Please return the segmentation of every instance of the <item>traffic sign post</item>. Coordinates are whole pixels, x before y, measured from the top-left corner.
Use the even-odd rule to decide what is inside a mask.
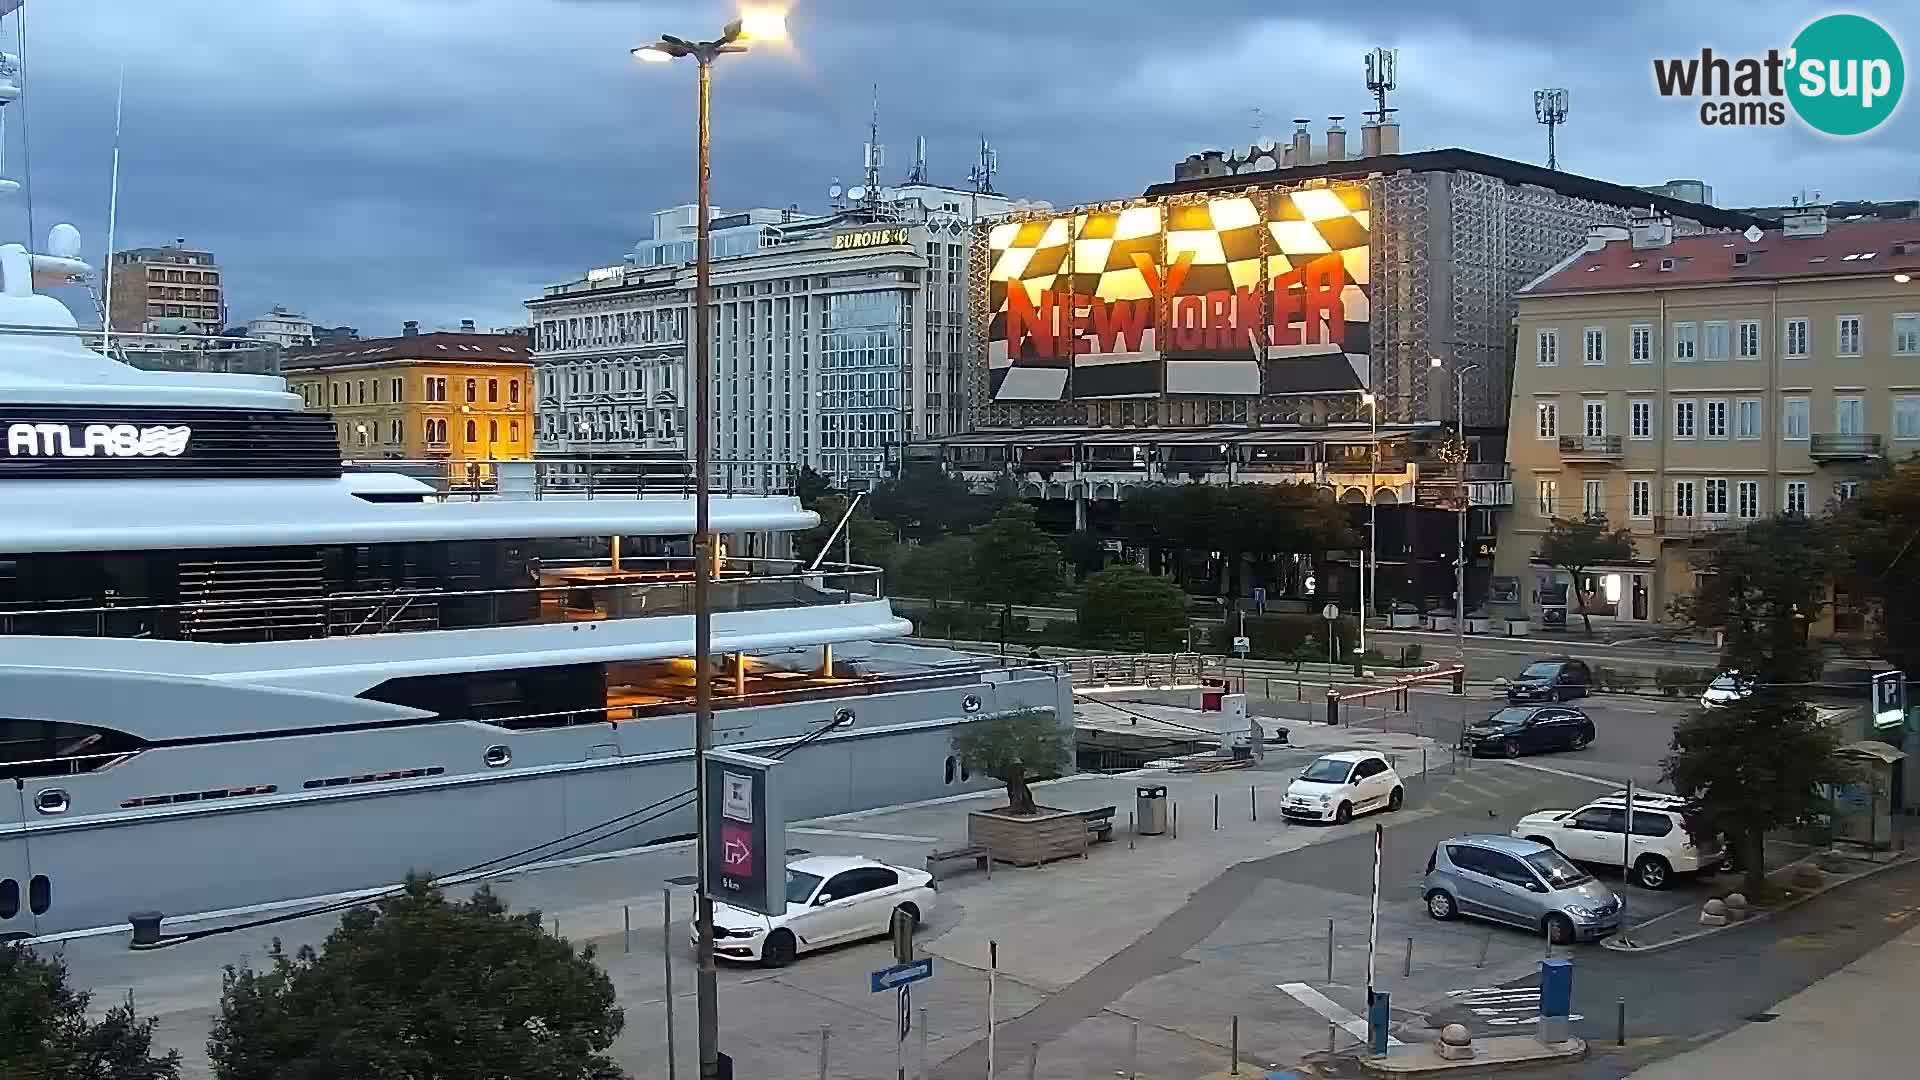
[[[912,1029],[911,1013],[912,1009],[911,984],[932,977],[932,958],[914,960],[912,938],[915,920],[904,911],[895,910],[891,924],[893,950],[897,962],[894,966],[869,973],[871,989],[875,994],[890,989],[896,990],[896,1080],[906,1080],[905,1046]]]
[[[929,957],[875,971],[870,973],[870,989],[874,994],[897,989],[902,986],[930,978],[933,973],[933,960]]]

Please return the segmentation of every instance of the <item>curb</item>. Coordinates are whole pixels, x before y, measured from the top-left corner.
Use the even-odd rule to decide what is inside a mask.
[[[1795,909],[1825,894],[1873,877],[1891,869],[1913,865],[1920,861],[1920,855],[1910,855],[1871,868],[1856,875],[1832,882],[1779,906],[1763,910],[1743,920],[1710,927],[1651,945],[1618,944],[1615,936],[1601,939],[1602,947],[1618,953],[1633,955],[1660,952],[1741,927],[1766,921],[1775,916]],[[1695,912],[1691,906],[1665,914],[1640,925],[1646,926],[1677,914]]]

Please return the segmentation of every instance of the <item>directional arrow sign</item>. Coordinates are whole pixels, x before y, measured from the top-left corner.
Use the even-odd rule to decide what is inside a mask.
[[[930,978],[933,972],[933,959],[928,957],[876,971],[870,973],[871,992],[878,993]]]

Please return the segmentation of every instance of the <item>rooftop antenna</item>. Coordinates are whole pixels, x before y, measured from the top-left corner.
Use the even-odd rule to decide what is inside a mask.
[[[996,194],[992,180],[998,170],[996,153],[983,133],[980,139],[977,163],[969,170],[968,179],[976,194]]]
[[[916,151],[913,165],[906,179],[907,184],[924,184],[928,180],[927,157],[927,141],[925,136],[919,136],[916,141]]]
[[[100,300],[102,334],[100,351],[110,356],[111,314],[111,303],[113,292],[113,257],[117,220],[118,183],[120,163],[125,64],[123,59],[120,67],[116,97],[116,108],[111,170],[109,210],[105,254],[102,273],[104,280],[103,291],[105,296]]]
[[[864,204],[870,211],[879,205],[881,184],[880,171],[884,164],[884,148],[879,141],[878,116],[878,91],[876,82],[873,86],[873,94],[869,133],[864,152]]]
[[[1568,114],[1568,91],[1564,88],[1548,88],[1533,91],[1534,109],[1537,122],[1546,126],[1548,135],[1548,158],[1547,167],[1551,170],[1557,170],[1556,129],[1565,122]]]
[[[1375,109],[1367,114],[1375,123],[1386,123],[1392,112],[1399,111],[1386,105],[1388,93],[1396,88],[1397,50],[1377,46],[1365,59],[1366,85],[1375,98]]]

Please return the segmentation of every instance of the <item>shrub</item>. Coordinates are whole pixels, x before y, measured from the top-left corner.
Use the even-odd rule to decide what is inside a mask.
[[[1694,695],[1701,693],[1716,674],[1713,670],[1678,667],[1661,667],[1655,673],[1655,685],[1666,696]]]

